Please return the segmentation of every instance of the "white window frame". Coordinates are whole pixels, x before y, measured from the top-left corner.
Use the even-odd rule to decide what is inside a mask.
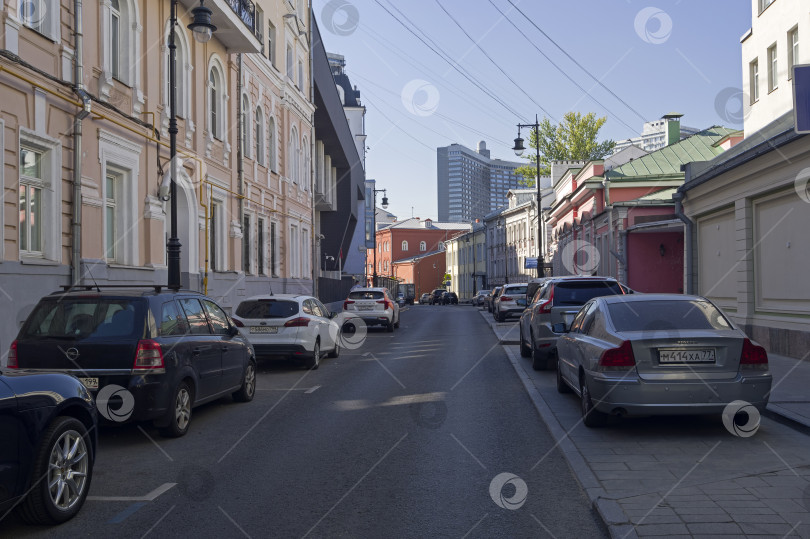
[[[277,147],[278,149],[276,123],[274,116],[270,115],[268,123],[268,167],[272,170],[276,172],[278,171],[277,151]]]
[[[778,51],[777,44],[773,43],[767,50],[768,68],[768,89],[769,93],[779,88],[778,87]]]
[[[215,187],[211,187],[214,192],[211,198],[211,214],[214,225],[213,227],[209,221],[209,234],[213,235],[216,243],[214,256],[211,256],[211,250],[213,246],[209,243],[208,257],[211,264],[212,271],[221,272],[227,271],[228,265],[227,250],[228,246],[227,239],[227,227],[226,208],[227,200],[224,192]]]
[[[310,275],[310,249],[308,248],[310,243],[310,231],[306,228],[302,228],[301,241],[301,278],[308,278]]]
[[[255,148],[256,160],[260,166],[266,166],[266,160],[265,156],[266,154],[264,144],[264,135],[265,131],[264,114],[260,106],[255,108],[254,116],[255,116],[254,122],[255,124]]]
[[[749,63],[749,92],[750,94],[749,98],[752,105],[759,101],[759,73],[758,58],[756,58]]]
[[[292,126],[290,130],[290,139],[288,147],[288,160],[287,160],[289,168],[287,171],[287,176],[294,184],[298,184],[300,171],[299,172],[300,162],[300,142],[298,138],[298,132],[296,126]]]
[[[304,91],[304,63],[301,57],[299,56],[297,66],[297,86],[299,90]]]
[[[311,165],[310,167],[310,153],[309,151],[310,147],[308,138],[303,135],[301,146],[301,166],[300,177],[303,189],[307,192],[309,190]]]
[[[242,255],[243,259],[242,264],[242,269],[247,274],[255,275],[254,257],[255,259],[254,241],[255,239],[251,233],[255,219],[254,213],[244,212],[240,225],[242,226]],[[245,256],[245,247],[247,247],[247,260],[244,260]],[[247,223],[245,223],[245,219],[247,219]]]
[[[420,252],[426,252],[426,248],[427,246],[425,241],[421,241],[420,244]]]
[[[119,0],[119,67],[117,75],[113,75],[112,21],[113,11],[110,0],[101,0],[100,12],[101,24],[100,40],[102,61],[102,74],[100,78],[101,94],[106,97],[110,97],[110,90],[113,84],[113,78],[124,85],[136,89],[133,101],[135,111],[139,111],[144,99],[140,87],[140,46],[142,30],[138,4],[135,0]]]
[[[267,37],[268,43],[268,58],[273,68],[277,69],[276,60],[276,51],[277,47],[276,36],[276,28],[271,21],[268,20],[268,33]]]
[[[787,38],[788,64],[788,70],[787,74],[788,80],[791,80],[793,76],[793,69],[796,64],[796,61],[799,57],[798,53],[799,41],[799,30],[797,25],[787,32]]]
[[[243,158],[251,159],[251,151],[252,113],[252,108],[249,96],[245,92],[241,98],[240,109],[242,127],[242,131],[240,134],[242,145]]]
[[[257,258],[256,262],[258,275],[266,276],[268,274],[267,267],[268,258],[267,257],[267,218],[263,217],[257,217],[256,234],[257,245],[256,254]]]
[[[208,75],[206,79],[206,116],[208,127],[208,132],[213,139],[223,141],[227,141],[225,127],[228,125],[227,120],[227,106],[228,96],[226,92],[226,86],[225,71],[222,63],[218,57],[214,55],[209,63],[207,71]],[[217,92],[213,97],[214,104],[217,107],[215,111],[212,110],[212,97],[211,93],[212,89]],[[214,75],[214,83],[211,82],[211,75]],[[212,118],[212,112],[215,112],[215,118]]]
[[[299,228],[297,224],[289,224],[289,233],[290,235],[288,243],[290,247],[289,266],[289,278],[295,278],[299,277],[300,265],[300,255]]]
[[[190,49],[187,35],[180,24],[175,30],[176,62],[176,116],[180,118],[190,118],[190,94],[193,66],[190,62]],[[164,36],[165,43],[164,64],[164,86],[163,90],[164,96],[163,102],[166,116],[171,116],[170,103],[170,63],[169,34],[171,26],[167,20]]]
[[[272,277],[279,277],[279,231],[281,227],[281,223],[277,220],[271,218],[269,225],[268,237],[270,241],[268,253],[268,274]]]
[[[60,37],[59,18],[57,15],[60,13],[60,5],[58,0],[30,0],[26,3],[17,3],[33,7],[31,13],[27,14],[20,11],[18,6],[18,16],[23,25],[29,28],[53,41],[59,41]]]
[[[41,185],[43,189],[42,197],[42,215],[43,219],[42,234],[42,250],[37,253],[19,251],[20,260],[43,259],[61,263],[61,211],[62,201],[61,192],[62,148],[59,140],[36,133],[26,128],[20,127],[18,147],[26,146],[43,154],[42,173]],[[19,243],[19,229],[15,240]],[[16,165],[19,167],[19,153]],[[20,184],[18,177],[18,190]]]
[[[402,243],[401,249],[403,252],[407,252],[409,247],[408,242],[407,240],[403,240]]]
[[[286,70],[285,75],[290,81],[294,81],[294,61],[293,48],[289,41],[286,45],[286,57],[285,62]]]
[[[102,182],[100,187],[102,206],[106,203],[106,177],[111,173],[119,177],[120,197],[116,202],[117,216],[116,228],[121,231],[117,243],[117,252],[113,260],[108,263],[132,266],[139,265],[139,241],[140,221],[138,211],[138,185],[140,158],[144,146],[113,134],[105,130],[99,130],[99,158]],[[106,260],[107,239],[106,234],[106,211],[102,208],[102,242],[103,256]]]

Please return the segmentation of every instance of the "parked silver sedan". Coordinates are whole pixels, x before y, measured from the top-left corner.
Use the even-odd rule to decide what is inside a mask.
[[[751,404],[761,411],[766,407],[772,383],[766,350],[754,343],[713,304],[704,297],[672,294],[600,296],[585,304],[575,317],[570,327],[558,341],[557,389],[562,393],[572,390],[580,396],[584,423],[590,427],[603,426],[610,415],[722,414],[726,405],[738,399]]]

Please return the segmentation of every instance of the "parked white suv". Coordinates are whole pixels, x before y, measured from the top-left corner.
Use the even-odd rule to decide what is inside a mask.
[[[358,288],[351,290],[343,305],[347,323],[351,323],[351,317],[360,317],[368,326],[381,325],[385,326],[388,332],[393,332],[394,328],[398,328],[400,321],[400,307],[392,297],[388,288]]]
[[[493,316],[499,322],[503,322],[510,316],[520,316],[527,306],[527,283],[518,283],[514,284],[505,284],[499,295],[495,300],[493,310]]]
[[[304,295],[283,294],[264,296],[256,296],[243,300],[236,308],[232,317],[241,334],[252,344],[257,357],[278,356],[301,360],[306,368],[317,369],[324,350],[328,351],[329,357],[335,358],[339,356],[340,350],[341,326],[336,318],[341,313],[332,313],[316,298]]]

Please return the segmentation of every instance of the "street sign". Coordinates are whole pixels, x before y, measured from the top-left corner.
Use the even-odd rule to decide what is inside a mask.
[[[794,114],[794,128],[796,133],[803,134],[810,133],[810,64],[803,65],[794,65],[793,82]]]
[[[524,269],[536,269],[538,261],[537,257],[528,257],[524,259]]]

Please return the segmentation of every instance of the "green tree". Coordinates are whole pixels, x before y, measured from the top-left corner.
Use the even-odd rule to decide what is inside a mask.
[[[611,153],[615,145],[614,140],[597,141],[598,132],[606,121],[606,117],[597,118],[592,112],[585,115],[575,112],[567,112],[559,125],[553,125],[546,117],[541,121],[539,127],[539,133],[533,129],[530,134],[529,141],[529,147],[524,155],[531,163],[517,169],[517,173],[523,176],[521,184],[527,187],[534,187],[537,175],[537,158],[536,151],[539,145],[541,175],[550,175],[550,162],[561,160],[595,160],[604,158]]]

